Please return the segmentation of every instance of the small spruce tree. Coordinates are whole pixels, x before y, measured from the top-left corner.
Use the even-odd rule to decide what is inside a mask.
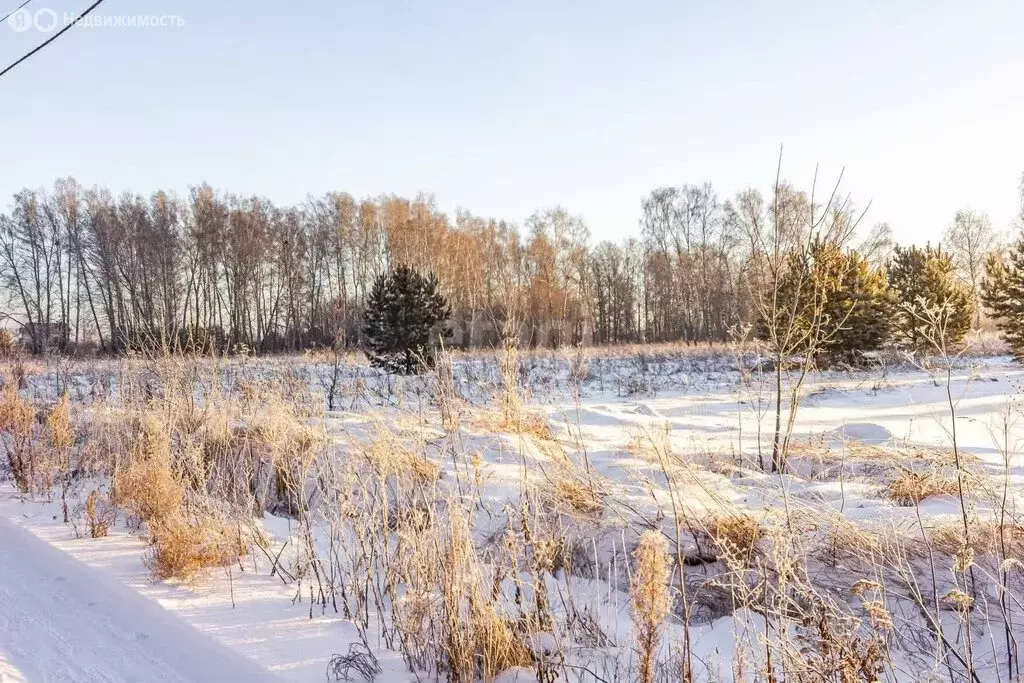
[[[786,334],[793,340],[792,351],[798,353],[818,352],[833,359],[842,357],[852,362],[859,352],[876,350],[889,340],[894,298],[883,271],[873,267],[855,251],[842,251],[840,247],[824,240],[815,240],[808,249],[790,254],[787,259],[785,272],[775,293],[777,304],[773,309],[781,316],[775,336]],[[760,331],[763,338],[772,337],[768,326],[773,322],[762,319]]]
[[[812,328],[819,317],[815,313],[820,304],[821,294],[815,287],[819,280],[814,273],[815,268],[814,249],[802,249],[786,254],[781,266],[781,273],[773,292],[769,286],[758,321],[757,333],[760,338],[770,342],[785,354],[806,353],[813,333]]]
[[[377,278],[367,302],[363,331],[367,340],[366,354],[373,366],[383,368],[389,372],[413,374],[423,367],[433,365],[431,335],[436,326],[439,338],[448,338],[452,333],[446,322],[450,316],[449,304],[439,290],[438,280],[432,272],[424,276],[408,266],[401,265]]]
[[[892,320],[895,309],[895,297],[883,269],[874,267],[856,251],[847,251],[839,264],[838,286],[829,296],[825,306],[829,319],[840,322],[840,326],[836,333],[828,342],[827,351],[834,356],[842,356],[853,362],[859,352],[876,351],[889,341],[892,330]]]
[[[1024,360],[1024,233],[1005,255],[993,254],[989,256],[986,265],[986,275],[982,284],[982,301],[996,319],[996,325],[1005,341],[1009,344],[1016,360]]]
[[[896,247],[888,269],[889,281],[896,293],[898,303],[894,320],[896,336],[915,351],[934,351],[936,346],[950,348],[960,343],[970,329],[974,306],[969,290],[957,280],[955,264],[949,255],[938,248],[926,247]],[[935,322],[940,319],[942,323],[937,331]]]

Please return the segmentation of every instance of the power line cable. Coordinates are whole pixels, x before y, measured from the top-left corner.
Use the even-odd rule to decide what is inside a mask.
[[[2,77],[22,63],[56,40],[99,6],[104,0],[97,0],[73,20],[52,36],[32,50],[5,68],[0,73],[0,77]]]
[[[29,4],[33,0],[24,0],[19,6],[9,12],[4,16],[0,19],[0,23],[6,22],[9,18]]]

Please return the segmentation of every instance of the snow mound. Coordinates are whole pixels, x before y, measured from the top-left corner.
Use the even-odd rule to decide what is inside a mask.
[[[830,432],[825,436],[832,446],[840,446],[845,443],[855,442],[867,445],[881,445],[889,441],[893,436],[890,430],[883,426],[872,423],[848,423]]]
[[[635,414],[640,415],[657,418],[663,417],[659,412],[647,404],[643,403],[637,405],[635,410]]]
[[[581,425],[594,426],[604,426],[609,427],[620,426],[628,423],[628,421],[613,414],[611,408],[607,406],[596,406],[593,408],[583,408],[579,409],[574,413],[570,414],[570,419],[578,421]]]

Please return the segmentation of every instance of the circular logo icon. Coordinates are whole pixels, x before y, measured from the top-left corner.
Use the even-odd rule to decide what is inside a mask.
[[[41,32],[47,33],[52,31],[56,28],[58,21],[58,17],[55,11],[48,8],[38,10],[35,14],[34,21],[36,29]]]
[[[12,13],[8,18],[7,23],[15,32],[25,32],[32,28],[34,24],[33,14],[30,10],[23,8]]]

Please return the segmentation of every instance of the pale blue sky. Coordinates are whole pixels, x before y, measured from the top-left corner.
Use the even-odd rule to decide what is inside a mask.
[[[1020,0],[865,0],[861,2],[519,1],[420,1],[106,0],[97,14],[175,14],[186,20],[179,28],[77,28],[0,81],[6,153],[0,172],[0,195],[6,197],[23,186],[49,185],[63,175],[121,190],[185,189],[198,181],[287,203],[332,189],[356,194],[433,192],[444,210],[464,209],[521,222],[533,210],[558,203],[584,216],[596,239],[636,235],[640,200],[655,185],[712,182],[723,196],[751,185],[767,188],[773,180],[779,144],[785,144],[784,176],[807,187],[817,161],[828,180],[846,165],[846,187],[861,204],[873,200],[868,222],[889,221],[901,241],[936,239],[959,206],[989,211],[998,227],[1007,225],[1017,209],[1017,183],[1024,164],[1024,3]],[[11,62],[44,36],[1,26],[0,61]],[[87,6],[87,0],[35,0],[28,7],[73,12]],[[1,0],[5,12],[18,0]]]

